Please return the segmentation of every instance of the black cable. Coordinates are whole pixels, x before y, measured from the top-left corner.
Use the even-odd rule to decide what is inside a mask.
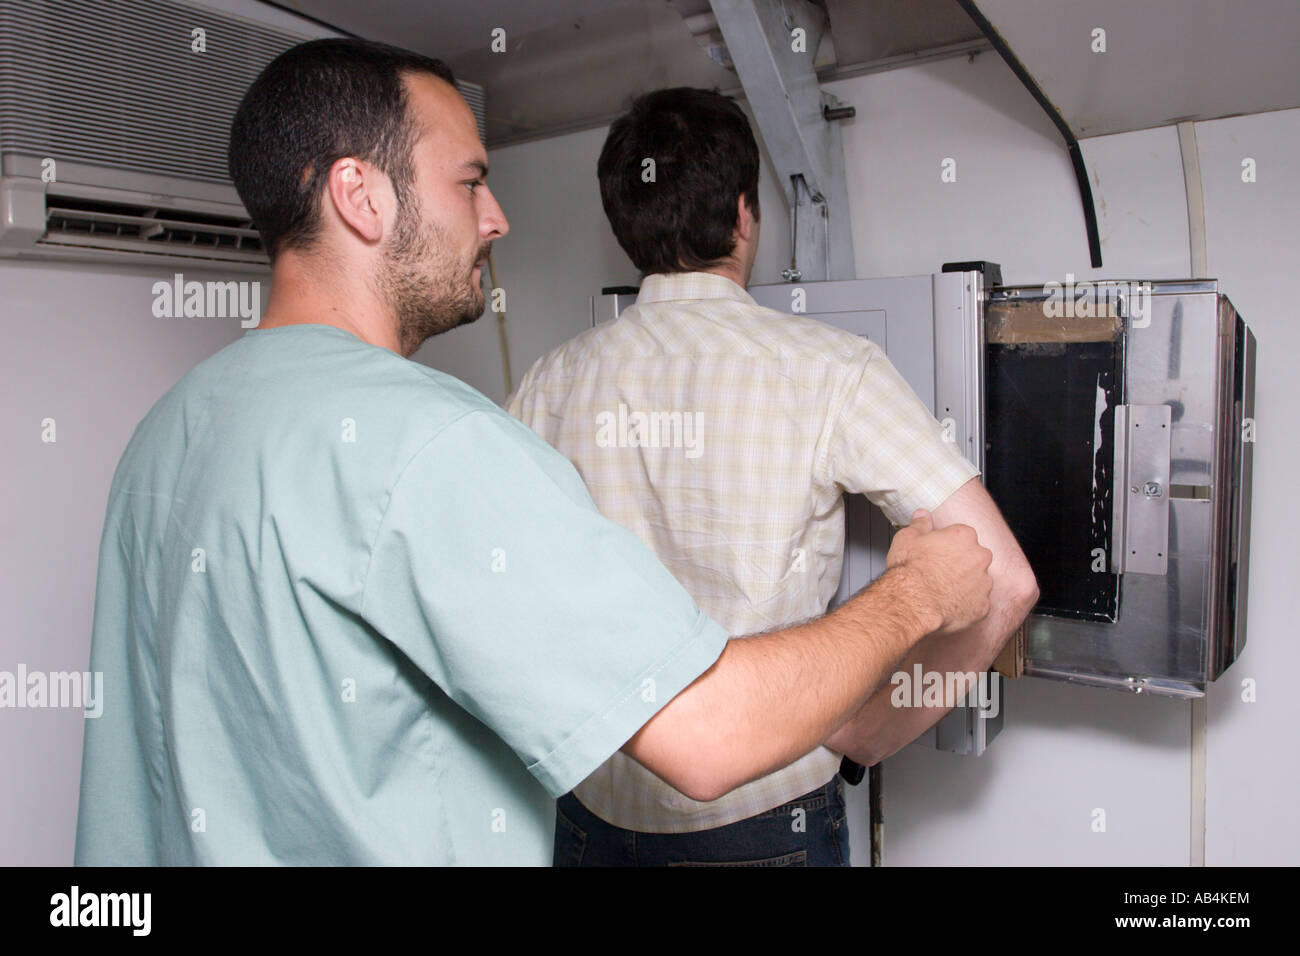
[[[884,826],[883,803],[883,760],[871,766],[868,771],[869,801],[869,817],[870,825],[869,838],[870,866],[877,867],[883,866],[883,832]]]
[[[317,25],[356,39],[368,39],[357,34],[347,30],[274,0],[258,0],[262,3],[279,10],[309,21]]]
[[[1099,235],[1095,208],[1087,173],[1078,141],[1056,108],[1048,99],[997,31],[978,9],[972,0],[956,0],[962,9],[969,15],[1017,77],[1028,90],[1063,136],[1076,178],[1083,207],[1092,267],[1099,269],[1102,265]]]

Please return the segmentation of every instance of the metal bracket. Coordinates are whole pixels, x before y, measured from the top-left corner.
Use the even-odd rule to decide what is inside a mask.
[[[937,750],[975,756],[981,756],[1003,727],[1005,701],[1002,675],[990,670],[982,679],[988,682],[988,698],[957,706],[933,726],[934,745]]]
[[[1154,405],[1117,405],[1115,411],[1114,526],[1112,536],[1112,569],[1117,573],[1166,574],[1168,556],[1172,409],[1168,404]]]
[[[709,0],[791,211],[793,239],[791,275],[798,274],[802,282],[856,278],[839,118],[848,118],[846,105],[820,88],[812,62],[827,21],[825,10],[805,0]]]

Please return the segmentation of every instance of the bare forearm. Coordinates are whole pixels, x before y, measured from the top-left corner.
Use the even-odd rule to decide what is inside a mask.
[[[678,696],[671,706],[652,719],[624,749],[648,767],[668,759],[666,747],[694,753],[700,776],[682,782],[694,792],[695,799],[711,799],[783,767],[811,751],[861,709],[874,689],[891,673],[911,646],[941,624],[910,577],[899,570],[888,572],[869,588],[823,619],[779,632],[731,641],[713,668]],[[671,734],[656,724],[666,717],[671,721]]]
[[[994,612],[976,625],[958,634],[940,637],[930,634],[910,650],[896,670],[913,680],[918,664],[922,674],[937,673],[944,675],[943,687],[950,686],[949,674],[979,674],[986,671],[1035,602],[1027,596],[1003,595],[1001,599],[993,598]],[[828,747],[868,766],[892,755],[930,728],[951,710],[951,700],[939,706],[894,706],[894,687],[887,678],[854,717],[825,742]],[[914,696],[907,694],[907,702],[911,704]]]
[[[981,542],[993,552],[991,610],[985,618],[963,632],[941,639],[927,638],[914,647],[899,669],[910,676],[919,663],[923,674],[936,672],[944,676],[944,685],[949,687],[948,674],[981,673],[990,666],[1006,641],[1039,599],[1034,574],[1001,514],[976,477],[971,479],[934,511],[936,527],[960,522],[975,528]],[[887,684],[872,697],[851,722],[826,741],[827,746],[868,766],[896,752],[936,723],[951,707],[936,706],[898,708],[891,706],[892,687]]]

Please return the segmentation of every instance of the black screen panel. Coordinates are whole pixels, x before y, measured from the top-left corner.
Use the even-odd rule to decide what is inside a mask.
[[[1119,607],[1119,576],[1111,572],[1111,540],[1113,516],[1114,409],[1122,397],[1122,335],[1106,341],[991,343],[986,347],[986,489],[1002,511],[1037,576],[1041,598],[1033,613],[1088,620],[1116,621]]]

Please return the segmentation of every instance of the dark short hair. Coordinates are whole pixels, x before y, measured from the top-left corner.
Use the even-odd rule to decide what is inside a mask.
[[[746,116],[735,102],[715,91],[683,87],[653,91],[636,98],[629,112],[613,122],[598,161],[598,176],[603,206],[617,240],[642,275],[687,271],[710,266],[732,254],[739,196],[746,196],[746,206],[758,217],[759,150]],[[654,159],[654,182],[647,182],[643,176],[646,159]]]
[[[381,43],[351,38],[331,38],[302,43],[283,52],[264,68],[242,99],[233,120],[228,150],[228,170],[240,197],[260,233],[263,247],[273,260],[282,248],[311,248],[321,229],[320,198],[332,164],[351,155],[375,165],[391,179],[401,200],[413,194],[414,171],[411,151],[419,133],[408,115],[404,74],[429,73],[455,85],[452,71],[441,61]]]

